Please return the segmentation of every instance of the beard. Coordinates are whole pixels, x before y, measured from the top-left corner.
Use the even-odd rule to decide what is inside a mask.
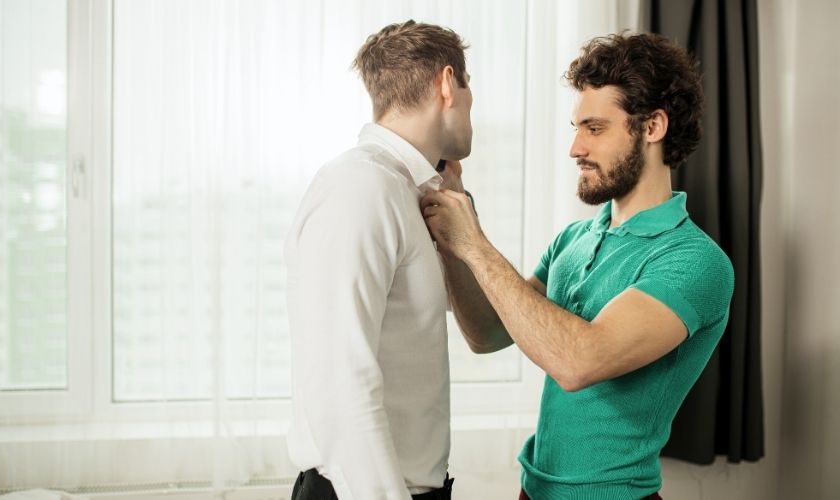
[[[599,205],[613,199],[621,198],[631,192],[634,187],[638,184],[645,162],[643,150],[643,139],[641,134],[635,135],[635,140],[631,150],[626,156],[616,161],[613,167],[606,175],[602,173],[601,166],[597,163],[578,158],[577,164],[594,167],[598,179],[590,179],[583,176],[579,178],[577,194],[581,201],[590,205]]]

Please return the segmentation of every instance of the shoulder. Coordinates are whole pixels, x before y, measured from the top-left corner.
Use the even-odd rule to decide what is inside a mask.
[[[398,170],[378,156],[380,152],[357,147],[343,153],[322,165],[313,178],[300,203],[293,227],[301,233],[307,228],[318,228],[349,241],[374,235],[383,236],[392,235],[395,241],[400,239],[405,229],[405,214],[412,210],[420,211],[416,199],[410,204],[411,192]]]
[[[732,289],[734,285],[734,270],[729,257],[714,240],[690,219],[686,219],[681,226],[665,234],[657,253],[660,253],[661,260],[685,274],[687,278],[714,282],[725,289]]]
[[[578,236],[589,231],[593,224],[595,223],[593,218],[588,219],[584,219],[573,222],[568,225],[561,233],[561,235],[564,234],[568,236]]]
[[[594,219],[584,219],[573,222],[568,225],[557,234],[555,238],[555,243],[561,243],[566,244],[577,239],[581,236],[589,232],[594,222]]]
[[[419,206],[416,194],[413,190],[413,184],[402,170],[407,170],[384,150],[367,146],[353,148],[343,153],[324,164],[317,172],[311,182],[304,199],[308,206],[331,210],[348,211],[361,215],[384,210],[390,212],[401,212]]]
[[[327,162],[320,168],[313,182],[333,186],[347,188],[357,193],[376,194],[385,194],[394,189],[405,187],[406,178],[401,174],[399,166],[394,164],[394,160],[383,150],[361,146],[347,151]]]
[[[688,251],[701,254],[709,260],[721,264],[731,265],[729,257],[713,239],[688,217],[676,234],[675,240],[679,246]]]

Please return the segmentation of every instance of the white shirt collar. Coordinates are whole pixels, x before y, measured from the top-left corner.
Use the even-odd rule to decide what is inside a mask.
[[[407,167],[413,181],[422,192],[427,188],[438,190],[442,182],[442,178],[428,161],[414,146],[394,132],[376,123],[369,123],[364,125],[359,134],[358,144],[375,143],[385,148]]]

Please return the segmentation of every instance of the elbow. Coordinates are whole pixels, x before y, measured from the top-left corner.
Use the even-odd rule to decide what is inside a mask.
[[[505,348],[513,344],[513,341],[504,329],[493,329],[491,334],[487,335],[464,335],[464,336],[471,351],[476,354],[487,354],[496,352]],[[482,342],[474,340],[477,338],[482,338],[486,341]]]
[[[472,353],[477,354],[486,354],[492,352],[494,352],[487,346],[468,341],[467,343],[469,348]]]
[[[566,392],[571,393],[576,392],[588,387],[588,385],[579,380],[563,378],[553,377],[556,383]]]
[[[577,343],[562,356],[558,355],[542,358],[550,370],[546,369],[546,373],[566,392],[573,393],[587,388],[605,380],[605,363],[601,360],[605,359],[598,349],[584,343]]]
[[[581,381],[577,380],[570,380],[572,381],[557,382],[564,391],[569,392],[576,392],[582,389],[585,389],[591,385]]]
[[[478,343],[468,340],[467,344],[472,353],[479,354],[489,354],[500,350],[508,346],[507,345],[491,344],[493,343],[482,344]]]
[[[582,372],[571,370],[565,371],[558,371],[549,374],[554,381],[566,392],[576,392],[593,385],[593,381]]]

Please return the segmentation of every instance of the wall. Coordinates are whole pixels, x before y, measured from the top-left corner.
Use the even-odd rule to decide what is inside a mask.
[[[840,414],[840,294],[840,267],[832,259],[840,245],[836,192],[840,185],[840,48],[835,38],[836,23],[840,16],[840,4],[831,0],[791,1],[771,0],[759,2],[759,21],[762,123],[764,158],[764,183],[762,213],[763,301],[763,349],[766,443],[766,457],[757,464],[728,465],[722,459],[710,467],[699,467],[673,461],[664,462],[664,498],[695,499],[735,498],[760,500],[790,498],[840,499],[840,475],[836,474],[836,465],[840,460],[840,432],[836,423]]]
[[[840,18],[840,3],[832,0],[784,2],[777,0],[778,14],[785,22],[778,32],[786,38],[785,57],[779,76],[785,87],[782,100],[777,103],[781,113],[779,125],[782,129],[782,197],[786,260],[786,310],[782,407],[781,449],[784,459],[780,477],[780,497],[840,498],[840,476],[836,473],[840,458],[840,433],[837,422],[840,415],[840,282],[840,265],[835,261],[840,243],[837,194],[840,182],[840,45],[837,41],[837,22]]]

